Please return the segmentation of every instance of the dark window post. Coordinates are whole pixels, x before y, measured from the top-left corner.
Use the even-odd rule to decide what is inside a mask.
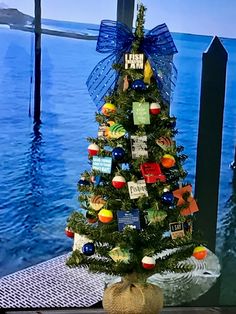
[[[134,13],[134,6],[135,0],[117,0],[117,21],[122,22],[127,25],[130,29],[132,29]]]
[[[200,110],[197,153],[196,176],[196,182],[195,195],[201,209],[197,215],[196,222],[197,226],[203,233],[203,238],[207,240],[209,250],[215,251],[218,202],[221,155],[223,118],[224,110],[225,86],[226,76],[226,67],[228,54],[218,38],[219,37],[215,37],[209,47],[207,52],[203,53],[202,77],[201,84]]]
[[[35,0],[35,80],[34,101],[34,122],[36,123],[40,123],[41,103],[41,0]]]
[[[199,205],[200,211],[196,215],[195,229],[200,230],[203,235],[203,239],[207,242],[207,246],[211,251],[215,252],[218,202],[219,185],[221,158],[222,134],[224,107],[225,92],[226,70],[228,55],[218,37],[214,37],[207,51],[203,53],[202,64],[201,92],[200,101],[200,111],[197,152],[196,177],[195,196]],[[203,306],[215,306],[219,305],[220,283],[219,281],[203,296],[197,300],[197,304]]]

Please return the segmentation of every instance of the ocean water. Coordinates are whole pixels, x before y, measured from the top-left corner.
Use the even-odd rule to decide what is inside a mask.
[[[78,208],[76,184],[81,173],[85,168],[89,169],[86,137],[95,135],[97,131],[94,113],[96,109],[88,94],[85,82],[92,69],[103,56],[95,51],[96,42],[43,35],[42,42],[42,124],[39,129],[34,128],[29,112],[33,112],[31,77],[33,64],[33,34],[4,28],[0,29],[0,124],[1,128],[0,137],[0,277],[70,251],[73,243],[64,234],[66,220],[72,211]],[[227,86],[225,110],[218,219],[217,244],[217,251],[222,263],[221,298],[221,305],[235,305],[236,253],[235,245],[236,209],[234,196],[236,187],[232,184],[234,175],[228,165],[233,160],[236,135],[235,119],[236,115],[236,90],[235,86],[236,60],[236,39],[221,39],[229,55],[227,74]],[[176,116],[178,129],[177,142],[185,147],[185,152],[189,157],[184,167],[189,173],[188,180],[194,183],[196,160],[201,68],[201,56],[211,42],[212,37],[181,34],[173,34],[178,51],[174,60],[178,70],[178,79],[171,110],[172,114]],[[98,26],[75,23],[57,22],[48,20],[43,22],[46,27],[88,33],[94,35]]]

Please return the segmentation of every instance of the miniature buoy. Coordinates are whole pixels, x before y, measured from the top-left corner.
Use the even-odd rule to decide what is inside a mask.
[[[152,257],[145,256],[144,258],[143,256],[142,263],[142,267],[145,269],[150,270],[154,268],[155,268],[156,263],[154,258]]]
[[[149,110],[151,114],[156,115],[158,115],[161,111],[161,107],[159,103],[151,103],[150,106]]]
[[[175,158],[172,155],[168,154],[166,154],[162,157],[161,162],[162,166],[166,168],[170,168],[174,166],[176,161],[175,162]]]
[[[207,254],[208,253],[206,248],[203,246],[197,246],[199,247],[195,247],[193,253],[193,255],[196,259],[201,260],[206,258]]]
[[[102,110],[101,110],[104,115],[107,116],[111,116],[109,115],[116,112],[116,106],[114,104],[110,103],[106,103],[102,106]]]
[[[67,227],[65,229],[65,233],[67,237],[72,238],[74,238],[74,232]]]
[[[99,220],[104,223],[108,223],[112,221],[113,217],[113,215],[112,211],[104,208],[105,209],[101,209],[98,215]]]
[[[118,176],[120,175],[116,176],[112,179],[112,184],[116,189],[120,189],[124,187],[126,185],[126,181],[124,177],[122,176]]]
[[[99,146],[97,144],[93,143],[89,145],[88,148],[88,152],[90,156],[94,156],[98,154],[99,150]]]

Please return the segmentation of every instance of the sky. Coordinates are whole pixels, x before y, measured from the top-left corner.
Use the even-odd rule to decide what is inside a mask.
[[[177,32],[197,34],[236,38],[236,0],[142,0],[143,4],[147,7],[145,28],[150,29],[161,23],[166,23],[171,32]],[[101,19],[116,19],[117,0],[41,0],[43,18],[100,24]],[[15,7],[27,14],[34,15],[34,0],[1,0],[9,7]]]

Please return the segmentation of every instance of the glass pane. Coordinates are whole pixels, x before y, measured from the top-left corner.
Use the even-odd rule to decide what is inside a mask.
[[[31,105],[33,65],[33,34],[29,32],[25,32],[21,31],[21,27],[30,23],[31,25],[34,8],[32,1],[12,1],[6,1],[0,3],[0,41],[1,45],[0,52],[0,119],[1,130],[0,139],[0,201],[1,205],[0,216],[0,277],[30,265],[34,263],[33,246],[31,235],[35,225],[36,217],[34,208],[34,201],[31,193],[33,184],[31,171],[29,167],[30,163],[31,138],[32,134],[32,122],[29,116]],[[31,210],[27,207],[30,202]]]
[[[174,99],[171,108],[172,113],[177,117],[177,127],[179,132],[177,136],[177,142],[185,147],[185,152],[189,157],[184,165],[189,173],[188,178],[190,182],[194,183],[195,175],[198,127],[202,58],[203,51],[205,52],[214,36],[218,36],[228,53],[227,76],[222,146],[221,167],[217,230],[216,253],[220,259],[222,270],[222,275],[219,281],[220,285],[219,305],[236,305],[236,288],[235,283],[236,277],[235,246],[235,228],[236,180],[234,172],[229,166],[234,158],[236,126],[236,110],[235,103],[236,91],[235,87],[236,81],[235,77],[236,67],[236,37],[234,12],[236,8],[236,3],[232,0],[227,2],[226,7],[219,0],[213,3],[209,0],[191,1],[162,1],[142,0],[147,9],[146,20],[146,27],[150,29],[161,23],[166,23],[172,34],[179,53],[173,58],[178,71],[178,76]],[[201,298],[197,304],[202,303]],[[206,164],[212,161],[206,160]]]
[[[86,81],[93,68],[104,56],[96,53],[96,42],[100,20],[104,18],[116,18],[116,1],[102,1],[98,3],[93,1],[55,1],[42,1],[42,94],[42,119],[43,123],[41,130],[43,141],[43,148],[45,156],[43,177],[48,176],[43,187],[47,202],[45,202],[45,213],[48,218],[40,222],[45,235],[50,241],[49,247],[44,244],[39,244],[45,260],[71,251],[72,240],[65,236],[64,231],[67,218],[72,211],[79,208],[78,196],[76,186],[84,167],[90,168],[87,159],[87,149],[88,143],[86,138],[98,131],[94,120],[96,108],[87,91]]]
[[[34,13],[34,1],[30,0],[8,1],[0,4],[0,68],[0,100],[1,104],[0,121],[1,128],[0,143],[1,147],[0,154],[0,192],[1,198],[0,227],[0,281],[5,276],[49,260],[55,257],[60,258],[51,265],[65,265],[65,254],[71,251],[73,240],[67,238],[64,231],[67,218],[72,211],[78,208],[77,193],[77,182],[84,167],[90,167],[87,162],[87,137],[98,131],[94,120],[96,108],[88,94],[86,81],[94,66],[105,56],[96,53],[96,40],[101,19],[105,18],[116,19],[116,1],[79,1],[75,0],[61,1],[41,1],[42,9],[42,51],[41,124],[38,128],[33,126],[34,100],[34,33],[27,31],[32,25]],[[68,301],[59,296],[56,304],[30,295],[30,307],[47,306],[68,306]],[[0,307],[8,302],[4,307],[26,307],[28,300],[19,301],[12,290],[11,299],[5,294],[0,297]],[[28,273],[16,273],[16,277],[10,277],[11,284],[17,286],[14,278],[24,284],[28,280],[28,285],[35,284]],[[89,306],[99,301],[99,296],[78,304],[78,306]],[[11,29],[7,24],[1,25],[4,13],[13,14],[11,19],[5,23],[11,24]],[[50,271],[40,278],[42,291],[49,276]],[[32,274],[36,276],[48,267],[42,266]],[[57,275],[53,274],[53,279],[55,282]]]

